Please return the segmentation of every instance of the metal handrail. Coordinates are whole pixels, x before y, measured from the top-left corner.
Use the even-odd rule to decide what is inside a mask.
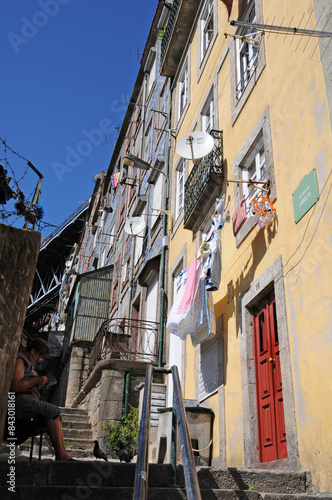
[[[138,450],[137,461],[136,465],[134,487],[133,500],[140,500],[147,499],[148,483],[148,451],[150,419],[151,398],[152,382],[152,375],[153,369],[152,365],[148,365],[146,369],[146,373],[143,404],[142,409],[140,432],[139,431]]]
[[[173,365],[172,369],[173,383],[177,417],[179,426],[181,449],[183,465],[187,496],[188,500],[201,500],[201,496],[198,479],[189,432],[187,420],[180,383],[177,366]]]
[[[148,486],[148,465],[150,416],[152,384],[152,376],[153,372],[162,373],[172,373],[174,397],[174,402],[180,433],[180,440],[185,482],[186,486],[187,500],[201,500],[201,496],[196,468],[190,438],[187,420],[177,366],[174,365],[171,369],[156,368],[149,364],[146,369],[146,374],[145,385],[138,445],[138,449],[134,487],[133,500],[147,500]]]

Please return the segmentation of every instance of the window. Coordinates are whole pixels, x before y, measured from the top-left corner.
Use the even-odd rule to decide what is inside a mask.
[[[179,217],[180,213],[184,206],[184,160],[182,160],[176,172],[176,205],[175,216],[176,220]]]
[[[237,68],[237,84],[236,91],[238,100],[240,98],[252,75],[258,63],[258,48],[256,44],[240,38],[236,38]],[[256,23],[256,16],[255,5],[253,5],[243,20],[250,23]],[[238,36],[249,36],[255,39],[258,35],[252,34],[258,30],[251,28],[243,28],[238,34]]]
[[[148,97],[150,93],[154,83],[156,79],[157,69],[157,65],[156,48],[152,47],[150,50],[144,70],[147,76],[147,95]]]
[[[119,256],[114,267],[113,288],[112,295],[111,308],[111,312],[117,304],[118,299],[119,283],[119,274],[121,270],[120,266],[121,256]]]
[[[144,239],[143,232],[135,236],[134,241],[135,248],[134,249],[134,264],[136,265],[138,262],[142,254],[143,244]]]
[[[211,93],[204,108],[203,107],[202,116],[202,130],[209,133],[211,130],[215,128],[214,125],[214,102],[213,93]]]
[[[186,62],[185,66],[180,76],[178,84],[178,119],[180,119],[187,104],[188,100],[189,83],[188,68],[188,62]]]
[[[276,197],[276,188],[275,183],[271,133],[269,115],[269,108],[267,107],[249,136],[243,147],[237,156],[233,165],[233,173],[234,179],[238,179],[258,181],[269,181],[270,189],[269,198],[273,201]],[[234,206],[237,207],[241,200],[245,195],[247,212],[249,212],[251,199],[256,196],[265,193],[257,187],[243,183],[234,187]],[[256,224],[256,219],[248,216],[236,236],[236,245],[238,246]]]
[[[200,21],[201,31],[201,51],[200,60],[201,62],[204,58],[210,45],[212,39],[214,35],[214,17],[213,0],[208,0],[207,4],[204,10]]]
[[[266,172],[265,155],[265,151],[263,141],[263,137],[261,137],[256,145],[254,146],[253,151],[249,158],[248,158],[246,167],[242,168],[242,180],[261,181],[266,181]],[[262,194],[258,186],[251,186],[247,184],[243,184],[243,194],[246,198],[246,202],[247,210],[249,211],[251,202],[254,197]]]
[[[159,131],[160,132],[163,130],[166,125],[167,113],[167,97],[168,99],[167,85],[165,84],[159,96],[158,111],[159,109],[160,113],[158,113],[157,119],[157,123]]]
[[[218,389],[218,339],[216,334],[214,336],[202,343],[200,347],[200,359],[199,382],[199,400],[201,401]]]
[[[124,221],[125,210],[126,202],[126,187],[125,185],[122,189],[121,199],[120,204],[120,215],[119,224],[119,228],[121,227]]]
[[[137,182],[138,178],[138,171],[137,167],[133,167],[132,170],[129,182],[131,184],[129,192],[129,203],[131,203],[136,193]]]
[[[248,28],[238,27],[235,33],[236,37],[233,40],[230,46],[230,65],[231,87],[231,97],[232,125],[234,123],[256,85],[257,82],[265,66],[265,53],[264,36],[255,34],[257,28]],[[242,9],[239,20],[250,23],[263,23],[262,0],[248,0],[247,2],[243,2],[240,7]],[[255,41],[253,43],[240,37],[248,35]]]
[[[161,212],[162,206],[162,194],[163,178],[162,180],[163,175],[159,174],[155,181],[153,188],[152,203],[152,228],[160,219]]]
[[[149,125],[147,128],[145,136],[145,143],[144,158],[146,162],[149,162],[150,158],[151,160],[152,152],[152,123],[151,121]]]
[[[130,269],[131,249],[132,238],[131,235],[128,235],[125,246],[125,259],[124,264],[122,270],[122,288],[124,288],[127,283],[129,279]]]
[[[141,123],[142,117],[142,97],[143,93],[142,91],[137,101],[135,113],[135,136]]]

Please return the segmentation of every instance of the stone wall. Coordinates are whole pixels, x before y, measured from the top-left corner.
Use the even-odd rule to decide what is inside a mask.
[[[90,356],[90,344],[83,341],[74,341],[71,346],[71,350],[69,366],[69,373],[68,380],[65,403],[65,406],[70,406],[74,398],[76,397],[88,375],[89,362]]]
[[[32,231],[19,229],[0,224],[0,341],[0,363],[2,374],[0,382],[0,439],[2,439],[7,408],[8,393],[12,379],[14,367],[22,333],[26,311],[33,282],[40,245],[40,233]]]
[[[104,370],[100,379],[81,404],[79,408],[87,409],[89,412],[93,440],[98,439],[104,449],[106,448],[106,440],[107,432],[102,428],[107,421],[120,421],[122,413],[124,398],[125,372],[113,370]]]

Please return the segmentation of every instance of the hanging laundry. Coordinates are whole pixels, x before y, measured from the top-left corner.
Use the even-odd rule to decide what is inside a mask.
[[[216,198],[216,207],[214,215],[212,217],[212,222],[214,229],[222,229],[224,222],[224,211],[225,199],[225,195],[223,195],[221,199]]]
[[[195,257],[188,268],[186,285],[185,286],[184,291],[180,305],[178,310],[178,314],[188,311],[192,304],[194,297],[196,284],[197,266],[197,261]]]
[[[216,333],[214,306],[211,292],[207,292],[205,288],[205,282],[203,274],[203,264],[200,260],[196,273],[196,278],[194,298],[190,308],[186,311],[180,314],[178,312],[185,290],[185,286],[182,286],[179,290],[168,317],[166,328],[170,334],[172,333],[184,340],[189,334],[194,346]]]
[[[229,210],[230,209],[226,209],[224,213],[223,224],[226,223],[230,223],[231,219],[231,214]]]
[[[221,278],[221,247],[220,230],[214,230],[211,235],[207,242],[209,245],[209,252],[207,262],[205,277],[205,282],[206,290],[211,291],[215,291],[219,289],[220,282]]]
[[[111,175],[111,184],[113,189],[116,188],[120,178],[120,172],[118,172],[116,173]]]
[[[233,233],[235,237],[237,233],[238,233],[247,218],[246,207],[245,197],[243,197],[240,201],[240,202],[234,213],[232,218],[233,224]]]

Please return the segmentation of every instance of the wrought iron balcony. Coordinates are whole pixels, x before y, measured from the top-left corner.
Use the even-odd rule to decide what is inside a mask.
[[[89,366],[89,375],[100,360],[114,358],[134,361],[147,361],[151,363],[157,363],[157,347],[159,331],[159,323],[148,321],[118,318],[113,318],[104,322],[97,333],[92,343]]]
[[[215,145],[212,151],[205,157],[196,162],[191,171],[185,184],[184,215],[184,228],[196,232],[212,207],[220,193],[224,175],[223,170],[223,154],[222,131],[212,130],[209,132],[215,140]]]
[[[175,75],[184,48],[188,40],[189,34],[192,28],[194,19],[195,18],[200,1],[198,0],[174,0],[172,6],[161,45],[161,58],[160,71],[161,75],[171,77]]]

